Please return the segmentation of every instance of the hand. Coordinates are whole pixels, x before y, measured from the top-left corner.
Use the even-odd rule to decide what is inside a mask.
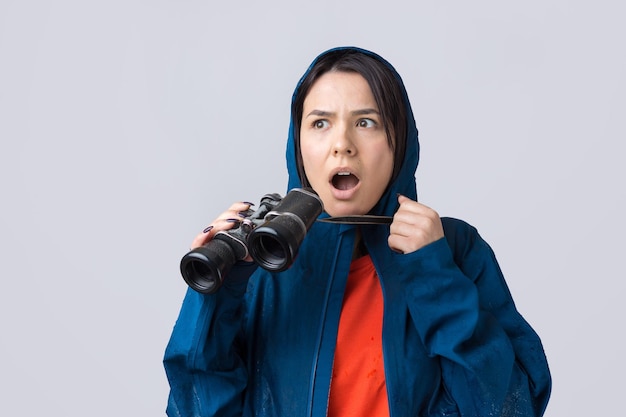
[[[238,202],[231,205],[229,209],[221,214],[202,232],[195,237],[191,244],[190,249],[194,249],[204,245],[213,239],[213,238],[217,232],[231,229],[246,217],[246,211],[249,210],[252,204],[247,202]],[[251,262],[253,261],[252,257],[249,254],[243,261]]]
[[[432,209],[405,196],[399,195],[398,200],[400,207],[394,215],[392,223],[390,227],[390,235],[388,239],[388,243],[390,248],[395,251],[406,254],[416,251],[421,248],[444,237],[443,227],[438,213]]]

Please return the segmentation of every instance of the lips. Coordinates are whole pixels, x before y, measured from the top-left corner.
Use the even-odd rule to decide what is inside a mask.
[[[340,168],[340,169],[335,170],[329,181],[336,190],[346,191],[355,188],[358,184],[360,180],[354,173],[347,169]]]

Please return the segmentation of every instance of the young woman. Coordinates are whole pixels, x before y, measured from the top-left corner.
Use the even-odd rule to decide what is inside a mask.
[[[171,389],[167,412],[169,416],[407,416],[541,416],[550,395],[551,379],[540,339],[517,311],[491,249],[472,226],[457,219],[440,218],[434,210],[416,201],[415,173],[419,154],[418,134],[402,80],[390,64],[374,53],[356,48],[336,48],[318,56],[298,84],[292,101],[292,121],[287,145],[288,189],[311,186],[324,202],[325,216],[372,214],[394,216],[391,225],[362,225],[315,223],[308,232],[295,262],[286,272],[267,272],[252,262],[239,262],[228,274],[222,287],[211,296],[188,290],[164,358]],[[210,241],[217,231],[230,229],[251,204],[235,203],[193,240],[192,248]]]

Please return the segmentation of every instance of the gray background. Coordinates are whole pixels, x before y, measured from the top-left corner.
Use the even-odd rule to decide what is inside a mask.
[[[547,417],[613,415],[622,409],[625,367],[623,272],[625,221],[624,117],[626,108],[625,6],[620,1],[404,1],[232,2],[140,0],[78,1],[0,0],[0,177],[1,185],[0,248],[0,410],[6,416],[163,416],[168,388],[160,362],[186,288],[177,265],[194,235],[234,200],[257,201],[264,193],[285,191],[284,149],[291,93],[298,78],[318,52],[337,45],[358,45],[378,52],[392,62],[405,79],[421,133],[422,159],[417,175],[421,201],[445,215],[463,218],[475,225],[495,249],[519,309],[542,336],[555,381]]]

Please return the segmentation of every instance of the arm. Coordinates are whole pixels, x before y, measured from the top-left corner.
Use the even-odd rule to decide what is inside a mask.
[[[248,280],[257,267],[255,263],[239,261],[230,271],[223,284],[216,293],[208,295],[188,289],[177,321],[165,352],[164,365],[171,389],[167,409],[167,415],[180,417],[203,416],[237,416],[242,414],[243,394],[247,384],[247,371],[238,337],[242,328],[243,300]],[[250,207],[250,203],[235,203],[194,239],[191,246],[193,249],[210,241],[218,231],[229,230]]]
[[[241,415],[243,400],[243,394],[247,384],[247,370],[237,338],[241,329],[243,297],[249,276],[257,268],[255,264],[242,262],[234,267],[218,292],[210,295],[201,294],[189,289],[186,296],[165,353],[164,364],[170,387],[170,393],[167,410],[169,416],[189,417],[194,416],[234,416]]]
[[[478,292],[479,309],[486,315],[493,318],[505,333],[512,347],[515,360],[513,364],[512,373],[503,406],[503,415],[543,415],[549,399],[551,388],[551,377],[540,338],[517,310],[494,253],[487,243],[481,238],[475,228],[461,221],[450,219],[445,219],[447,243],[454,254],[454,262],[460,269],[474,284]]]
[[[440,358],[444,385],[457,404],[463,416],[502,415],[539,416],[543,414],[550,392],[550,377],[540,340],[517,311],[492,251],[473,228],[463,222],[445,219],[445,239],[440,237],[444,228],[436,213],[424,206],[400,197],[401,206],[392,225],[389,245],[396,250],[407,254],[397,256],[397,271],[405,286],[408,305],[415,326],[429,354]]]

